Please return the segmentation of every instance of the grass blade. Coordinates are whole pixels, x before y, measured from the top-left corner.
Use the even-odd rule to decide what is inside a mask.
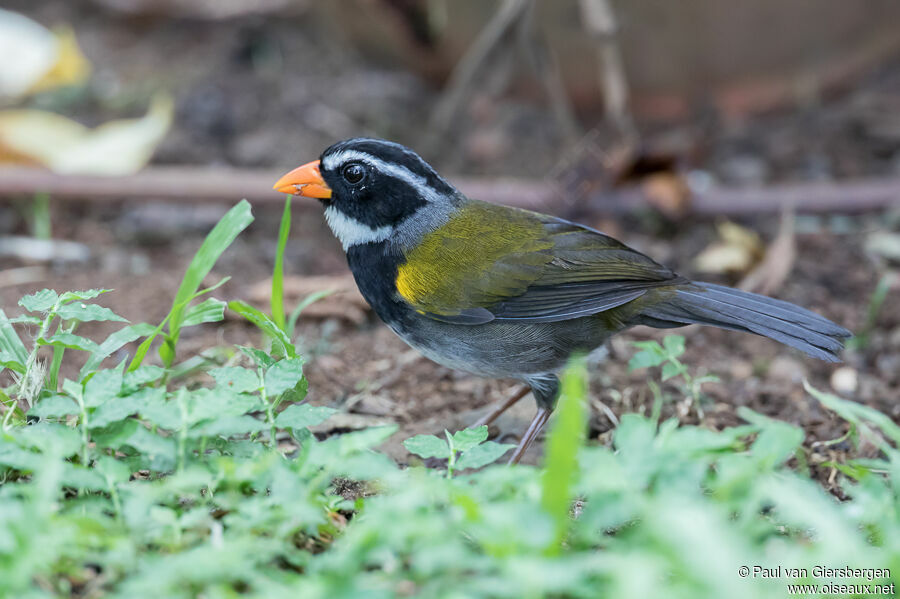
[[[113,333],[99,345],[99,350],[92,353],[80,371],[78,380],[83,380],[90,373],[98,368],[105,358],[125,345],[134,341],[141,337],[152,335],[156,329],[152,325],[145,323],[140,323],[127,326]],[[129,367],[129,371],[134,370]]]
[[[587,417],[586,395],[587,391],[587,373],[584,359],[576,359],[567,368],[562,377],[562,390],[558,402],[554,421],[546,441],[545,468],[542,478],[542,493],[541,504],[544,510],[554,519],[556,531],[555,540],[547,549],[547,554],[558,555],[570,523],[571,488],[577,472],[577,454],[584,440]]]
[[[334,290],[325,290],[312,293],[306,296],[292,311],[288,319],[287,325],[284,328],[289,337],[292,337],[296,327],[296,323],[303,310],[310,305],[334,293]]]
[[[283,301],[283,278],[284,274],[283,263],[283,257],[290,231],[291,223],[291,200],[292,196],[288,195],[285,202],[284,210],[279,230],[278,243],[273,273],[270,303],[272,318],[276,325],[284,331],[286,325]]]
[[[195,295],[203,280],[223,253],[240,233],[253,221],[250,205],[245,199],[236,205],[221,219],[207,236],[186,271],[175,297],[168,321],[168,334],[164,343],[160,348],[160,355],[167,368],[174,360],[176,347],[185,308]]]
[[[254,307],[242,301],[237,300],[228,303],[228,308],[243,316],[271,338],[275,344],[275,348],[285,357],[290,358],[294,358],[298,357],[296,349],[284,331],[270,318],[266,314]]]
[[[18,335],[8,320],[3,310],[0,308],[0,351],[8,354],[13,357],[20,363],[24,365],[28,358],[28,352]]]
[[[803,385],[807,391],[827,408],[833,411],[845,420],[857,426],[861,431],[868,432],[873,441],[883,449],[890,449],[889,445],[885,444],[879,435],[873,433],[868,425],[873,425],[900,447],[900,426],[894,423],[889,416],[866,405],[842,399],[835,395],[817,389],[804,380]]]

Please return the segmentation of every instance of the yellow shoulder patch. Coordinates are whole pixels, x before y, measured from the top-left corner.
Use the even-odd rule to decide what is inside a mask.
[[[488,306],[504,298],[521,294],[540,273],[542,266],[552,259],[549,249],[553,246],[540,221],[528,212],[480,202],[471,202],[443,226],[425,236],[419,245],[407,254],[405,262],[399,266],[396,283],[398,293],[419,311],[445,315],[456,314],[467,308]]]

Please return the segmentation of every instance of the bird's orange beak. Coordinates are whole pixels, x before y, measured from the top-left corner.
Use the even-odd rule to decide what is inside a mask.
[[[320,173],[319,160],[314,160],[289,172],[279,179],[273,187],[280,192],[320,199],[326,199],[331,197],[332,191],[325,182]]]

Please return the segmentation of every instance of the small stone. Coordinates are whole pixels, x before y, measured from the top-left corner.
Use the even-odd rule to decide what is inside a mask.
[[[745,360],[735,360],[730,367],[730,376],[736,380],[743,380],[751,377],[754,371],[752,363]]]
[[[785,356],[779,356],[772,361],[768,371],[768,379],[794,383],[799,383],[807,376],[807,372],[802,363],[795,359]]]
[[[316,358],[315,363],[315,368],[328,371],[338,371],[345,368],[345,362],[336,356],[330,355],[323,355]]]
[[[832,374],[830,378],[830,383],[833,389],[839,393],[846,395],[850,395],[856,392],[858,385],[858,376],[857,372],[853,367],[845,366],[836,369]]]

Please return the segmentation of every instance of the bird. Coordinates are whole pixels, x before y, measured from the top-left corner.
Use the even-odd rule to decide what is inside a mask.
[[[573,355],[588,353],[604,345],[611,336],[637,324],[666,329],[698,324],[762,335],[819,359],[836,362],[850,331],[813,312],[792,303],[712,283],[691,280],[596,229],[550,215],[467,198],[411,149],[392,141],[370,138],[353,138],[332,144],[317,159],[291,170],[273,185],[277,191],[319,200],[324,207],[324,219],[341,244],[359,291],[382,321],[405,342],[436,363],[482,377],[512,379],[525,383],[521,390],[479,422],[486,425],[530,391],[538,407],[509,462],[517,463],[548,421],[561,389],[558,375]]]

